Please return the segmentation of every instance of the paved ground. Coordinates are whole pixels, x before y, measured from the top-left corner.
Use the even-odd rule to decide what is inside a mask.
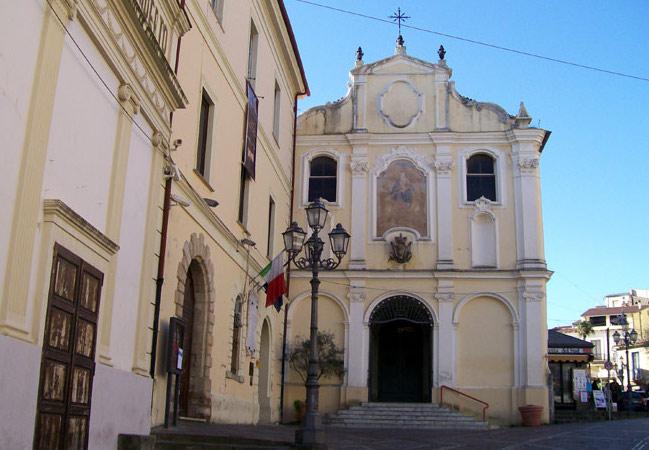
[[[581,449],[596,450],[649,450],[649,418],[590,423],[551,425],[534,428],[504,428],[488,431],[472,431],[374,430],[361,430],[337,428],[326,428],[326,436],[329,447],[336,450],[355,450],[376,449],[380,450],[467,449],[556,449],[577,450]],[[174,430],[181,433],[208,435],[237,438],[250,438],[278,443],[288,443],[293,441],[295,426],[252,426],[213,424],[209,425],[186,423]]]

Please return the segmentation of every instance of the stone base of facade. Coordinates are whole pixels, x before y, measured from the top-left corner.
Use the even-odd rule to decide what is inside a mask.
[[[245,401],[233,396],[227,396],[212,394],[212,408],[210,420],[215,423],[250,424],[257,423],[259,412],[259,407],[256,401]],[[276,415],[271,412],[272,415],[271,420]]]
[[[0,365],[0,405],[4,405],[0,409],[0,448],[7,449],[13,449],[32,448],[34,432],[39,379],[41,350],[40,346],[31,344],[6,336],[0,336],[0,352],[4,361]]]
[[[546,387],[512,388],[508,387],[464,388],[456,388],[466,394],[488,403],[489,407],[486,412],[487,418],[491,424],[504,426],[519,425],[522,421],[517,407],[529,404],[539,405],[544,407],[542,423],[549,423],[548,392]],[[320,406],[319,410],[321,414],[332,414],[338,410],[347,408],[368,401],[368,389],[364,387],[342,387],[333,390],[331,386],[322,386],[320,392]],[[443,403],[467,415],[471,415],[478,418],[482,418],[482,405],[474,401],[445,390]],[[304,387],[297,385],[287,385],[285,390],[284,421],[289,423],[297,420],[293,406],[294,400],[304,398]],[[433,403],[438,403],[440,399],[440,387],[432,388],[431,397]]]
[[[117,448],[119,434],[149,435],[151,425],[151,402],[152,386],[151,379],[122,370],[109,367],[102,364],[96,364],[93,384],[92,405],[90,421],[89,440],[89,448],[96,449],[113,449]]]

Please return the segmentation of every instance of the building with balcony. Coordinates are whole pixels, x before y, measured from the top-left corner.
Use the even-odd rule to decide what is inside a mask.
[[[0,47],[2,62],[0,120],[6,130],[2,154],[0,237],[0,352],[4,357],[0,370],[0,448],[13,449],[115,449],[119,433],[148,434],[153,383],[149,375],[150,321],[149,307],[154,298],[165,167],[170,163],[171,114],[188,103],[174,73],[180,37],[188,31],[190,23],[176,0],[28,0],[0,3],[0,26],[4,32]]]

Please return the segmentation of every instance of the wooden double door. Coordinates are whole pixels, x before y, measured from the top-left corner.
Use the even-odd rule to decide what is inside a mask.
[[[41,363],[34,449],[87,449],[88,437],[96,344],[98,315],[103,274],[63,247],[55,245]]]
[[[371,337],[370,386],[370,400],[382,402],[431,402],[431,327],[426,324],[420,324],[402,320],[397,320],[392,322],[373,326]]]

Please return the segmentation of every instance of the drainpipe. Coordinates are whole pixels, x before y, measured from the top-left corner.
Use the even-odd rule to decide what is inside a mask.
[[[282,337],[282,360],[281,373],[280,396],[280,423],[284,423],[284,394],[286,370],[287,331],[287,323],[288,311],[290,304],[288,300],[284,309],[283,339]],[[296,93],[294,96],[294,105],[293,109],[294,115],[292,153],[293,161],[291,183],[290,216],[289,225],[293,220],[294,194],[296,169],[296,141],[297,109],[298,95],[304,95],[304,93]],[[290,281],[291,265],[287,264],[287,301],[290,293]]]
[[[166,251],[168,223],[170,207],[170,202],[172,181],[172,177],[168,177],[165,182],[161,230],[161,235],[156,282],[156,290],[154,306],[154,315],[152,327],[152,335],[150,365],[150,375],[153,380],[155,377],[158,339],[162,289],[164,281],[164,268]],[[179,66],[179,62],[181,42],[181,36],[179,36],[177,45],[174,72],[177,76]],[[180,7],[184,13],[185,0],[181,0]],[[170,128],[173,121],[173,111],[170,114]]]

